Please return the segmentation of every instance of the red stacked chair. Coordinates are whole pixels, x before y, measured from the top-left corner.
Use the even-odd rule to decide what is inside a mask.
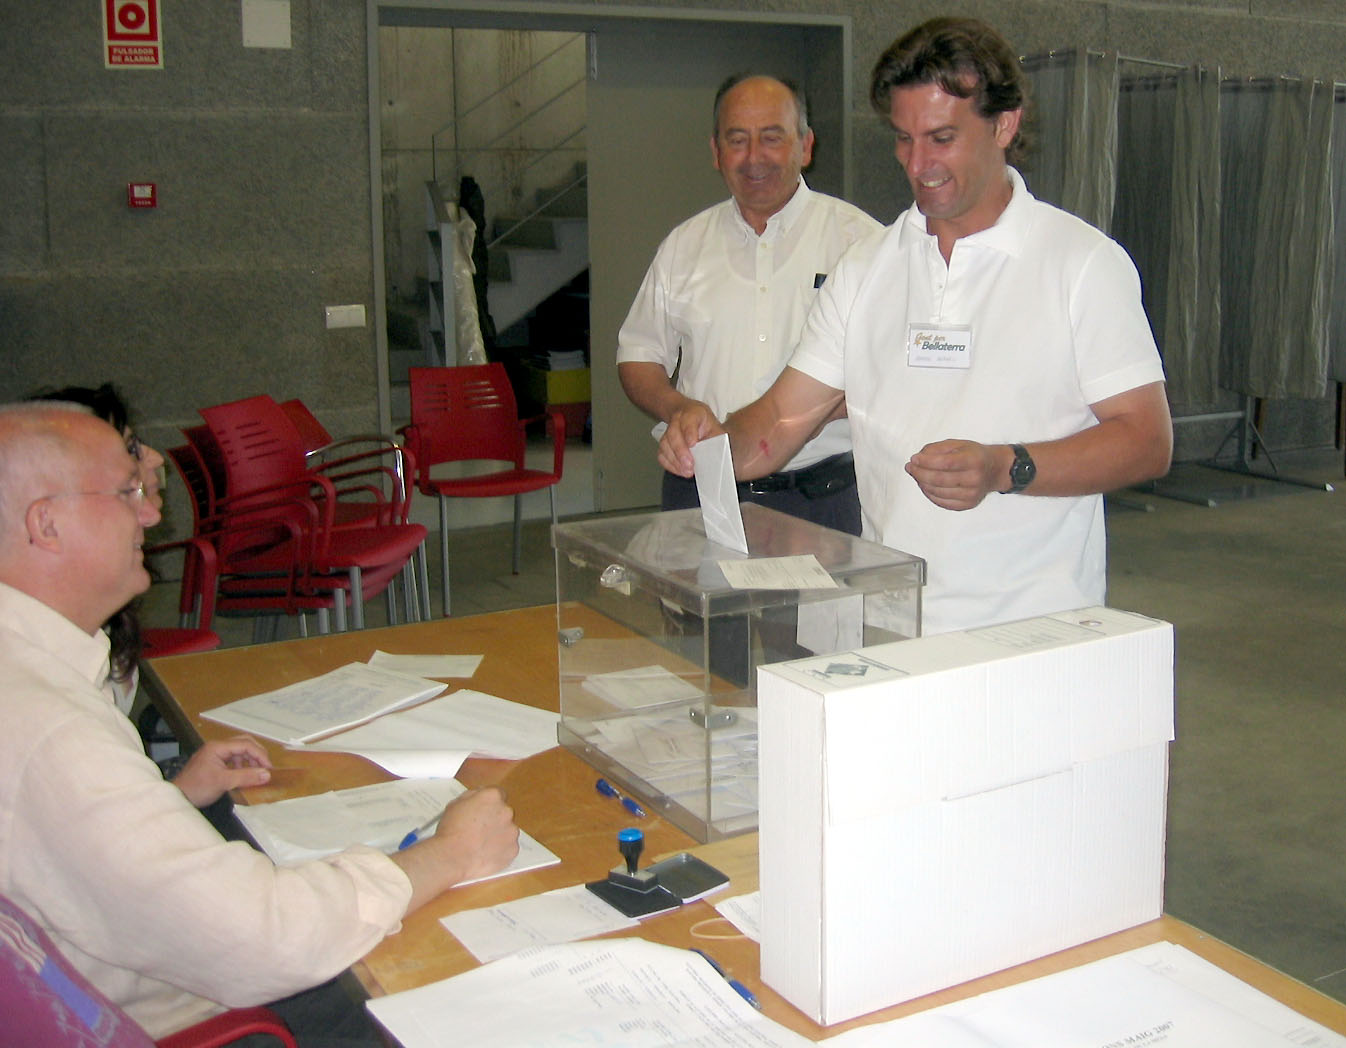
[[[521,494],[548,488],[552,521],[556,523],[555,489],[562,476],[566,425],[561,411],[550,408],[545,416],[519,419],[512,389],[502,363],[453,367],[422,367],[410,369],[411,424],[401,429],[416,466],[416,487],[424,494],[439,498],[443,605],[446,617],[450,611],[447,499],[514,496],[513,573],[519,572],[521,541]],[[526,426],[541,418],[549,419],[553,443],[553,467],[550,472],[525,468]],[[436,465],[478,460],[508,463],[508,468],[467,476],[433,478],[431,471]]]

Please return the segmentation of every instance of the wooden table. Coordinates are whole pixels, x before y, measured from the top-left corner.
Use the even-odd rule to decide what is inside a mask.
[[[680,829],[657,816],[635,821],[619,804],[595,791],[596,772],[568,751],[557,748],[520,762],[470,759],[457,776],[467,786],[498,784],[505,789],[519,825],[562,858],[559,865],[449,891],[405,920],[402,930],[374,949],[351,969],[368,994],[377,995],[407,989],[476,967],[476,961],[439,923],[440,916],[603,877],[618,860],[615,832],[636,821],[645,832],[649,857],[690,849],[731,876],[731,885],[719,898],[757,889],[756,834],[700,846]],[[471,688],[554,711],[558,702],[555,608],[543,607],[152,660],[145,669],[142,681],[159,710],[181,738],[192,740],[230,735],[232,730],[199,718],[202,711],[251,694],[309,678],[354,660],[364,661],[377,649],[393,653],[484,654]],[[701,946],[756,994],[767,1016],[816,1041],[854,1026],[887,1020],[1160,941],[1180,944],[1330,1029],[1346,1034],[1346,1007],[1171,916],[841,1024],[821,1028],[761,982],[757,946],[719,918],[709,901],[700,901],[643,922],[639,933],[646,939],[680,947]],[[278,772],[269,786],[242,791],[241,802],[257,803],[383,781],[392,776],[358,756],[332,753],[300,753],[267,743]],[[704,940],[697,933],[731,936]]]

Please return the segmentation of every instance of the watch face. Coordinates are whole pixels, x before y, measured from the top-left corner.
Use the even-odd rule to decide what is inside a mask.
[[[1016,445],[1014,446],[1015,458],[1010,470],[1010,475],[1012,486],[1012,491],[1019,491],[1029,485],[1035,477],[1036,471],[1035,464],[1024,447]]]

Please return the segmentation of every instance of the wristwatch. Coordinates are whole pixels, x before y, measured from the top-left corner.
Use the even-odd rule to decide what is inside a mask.
[[[1006,494],[1019,494],[1032,483],[1036,475],[1036,465],[1025,447],[1019,444],[1012,444],[1011,448],[1014,454],[1014,458],[1009,471],[1011,485]]]

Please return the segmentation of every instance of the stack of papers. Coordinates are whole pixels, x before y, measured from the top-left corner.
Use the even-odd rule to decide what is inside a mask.
[[[454,779],[406,779],[264,804],[235,806],[234,812],[261,849],[278,865],[292,865],[333,854],[360,843],[392,854],[409,832],[423,827],[466,789]],[[506,868],[482,880],[559,863],[560,859],[530,836],[520,832],[520,852]]]
[[[258,694],[203,712],[202,717],[254,734],[288,744],[300,744],[368,721],[383,714],[420,702],[445,690],[443,683],[358,663],[352,663],[323,675],[279,689]]]
[[[708,732],[690,718],[693,709],[701,710],[699,704],[665,707],[633,715],[616,716],[591,721],[594,745],[631,775],[640,779],[655,791],[716,822],[756,814],[758,791],[757,749],[757,708],[732,707],[733,722]],[[706,787],[710,787],[711,811],[706,813]],[[706,753],[708,736],[710,752]]]
[[[812,1043],[754,1010],[699,954],[631,938],[533,948],[438,983],[368,1001],[369,1012],[406,1048],[524,1048],[545,1048],[582,1045],[586,1048],[647,1048],[679,1046],[755,1048],[806,1048]]]
[[[1244,983],[1222,969],[1179,946],[1163,942],[886,1023],[860,1027],[822,1042],[834,1048],[1076,1048],[1080,1046],[1161,1046],[1165,1048],[1346,1048],[1346,1040]]]
[[[303,747],[307,749],[356,753],[401,776],[453,776],[464,759],[471,755],[510,760],[522,759],[557,745],[558,714],[465,688],[419,706],[388,715],[341,734]]]

